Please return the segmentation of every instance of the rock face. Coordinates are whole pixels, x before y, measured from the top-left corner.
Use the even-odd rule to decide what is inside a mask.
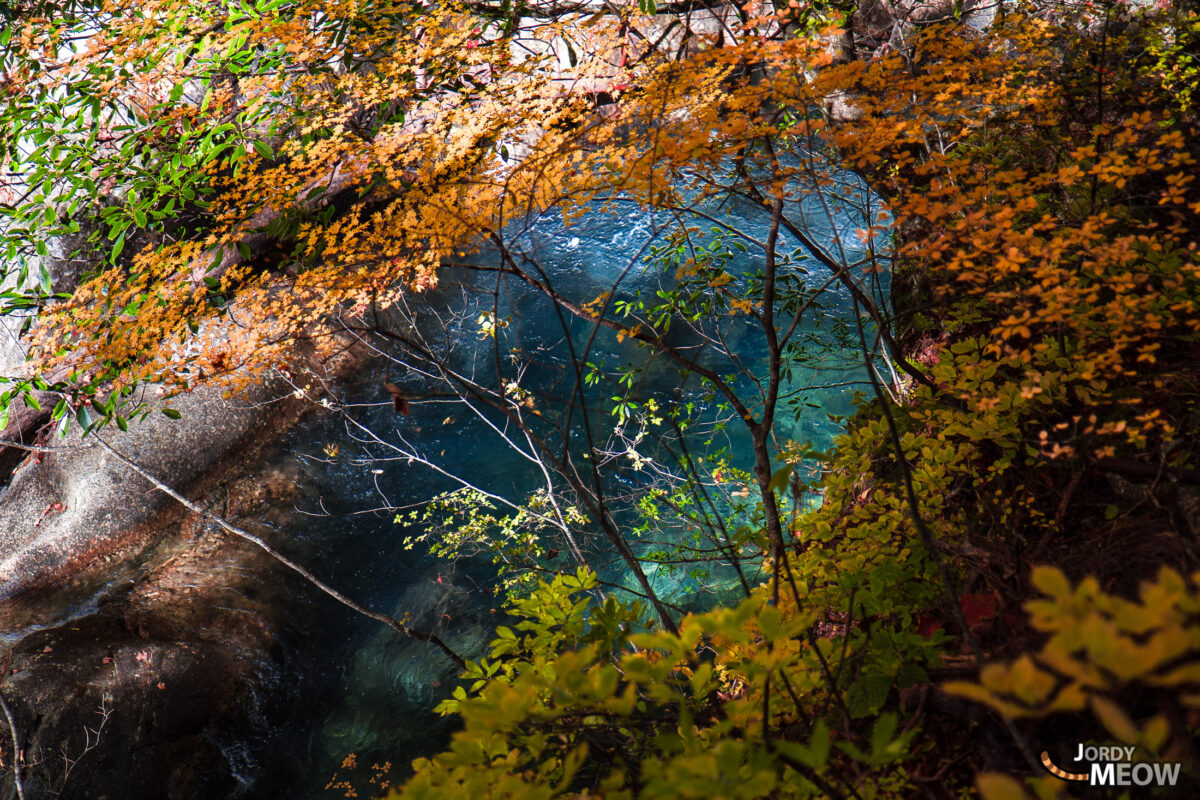
[[[0,800],[18,798],[18,774],[24,797],[90,800],[137,798],[235,798],[248,790],[255,765],[242,744],[268,732],[271,705],[287,695],[280,639],[296,628],[298,580],[259,549],[229,536],[152,487],[95,440],[75,434],[49,442],[54,451],[26,456],[0,495],[0,690],[11,717],[0,712]],[[216,388],[202,388],[169,401],[183,416],[175,421],[157,412],[164,400],[150,396],[151,416],[122,433],[111,425],[99,433],[111,446],[184,495],[268,539],[269,525],[256,525],[256,515],[270,504],[293,504],[299,483],[281,467],[264,475],[261,452],[283,434],[310,405],[291,399],[291,386],[279,379],[258,384],[249,395],[226,400]]]
[[[95,611],[23,637],[0,661],[0,690],[15,724],[0,716],[0,755],[4,778],[0,798],[17,798],[14,764],[18,764],[25,798],[230,798],[240,796],[254,767],[239,743],[267,733],[270,703],[280,697],[281,656],[276,645],[282,632],[295,624],[287,617],[297,586],[268,555],[194,517],[158,516],[160,540],[138,574],[100,600]],[[260,475],[252,492],[243,489],[249,478],[214,487],[208,498],[224,513],[237,503],[246,513],[287,498],[288,475]]]
[[[228,771],[218,768],[224,760],[218,744],[207,733],[215,718],[236,713],[239,667],[222,646],[205,642],[176,642],[134,637],[115,619],[101,616],[82,629],[38,633],[24,641],[12,658],[15,671],[3,689],[13,714],[24,759],[22,781],[25,798],[54,797],[130,798],[135,797],[227,797],[234,794],[236,782]],[[15,776],[9,771],[6,797],[15,795]],[[11,742],[5,742],[5,763],[13,763]],[[128,742],[144,742],[134,749]]]
[[[216,637],[221,623],[181,639],[177,606],[135,618],[136,609],[118,605],[68,626],[36,633],[23,640],[12,653],[10,671],[0,689],[10,707],[23,760],[22,780],[25,797],[103,798],[234,797],[238,791],[237,769],[221,749],[220,730],[246,726],[257,714],[259,688],[246,680],[247,674],[269,674],[262,663],[268,650],[248,654],[249,639]],[[14,763],[11,732],[3,749],[6,766]],[[6,798],[15,796],[15,776],[9,768]]]
[[[41,393],[42,411],[14,403],[0,446],[0,707],[0,799],[127,800],[235,798],[250,790],[255,764],[243,744],[267,733],[273,707],[288,698],[286,653],[278,643],[296,629],[308,606],[295,602],[300,581],[265,554],[186,510],[134,472],[99,442],[99,438],[183,495],[267,539],[272,539],[269,505],[293,505],[299,484],[283,467],[264,470],[262,453],[314,405],[297,396],[285,375],[275,375],[228,399],[221,387],[205,386],[168,400],[149,388],[139,397],[151,414],[122,433],[114,425],[82,438],[77,425],[65,440],[51,435],[49,410],[59,398]],[[350,350],[323,364],[299,351],[290,366],[300,382],[323,385],[354,368],[360,355]],[[0,375],[27,375],[22,318],[0,316]],[[48,263],[56,290],[69,289],[78,278],[78,265],[64,256]],[[3,442],[46,447],[47,452],[30,452]],[[166,405],[181,412],[178,421],[159,413]]]
[[[50,440],[55,452],[31,455],[16,472],[0,499],[0,598],[9,598],[26,590],[62,580],[82,569],[81,558],[91,565],[97,560],[146,545],[144,525],[172,501],[130,470],[90,436],[81,440],[78,431],[63,440]],[[170,401],[184,416],[176,421],[156,412],[124,433],[111,426],[100,433],[114,448],[132,458],[166,484],[183,491],[214,464],[250,442],[270,411],[264,404],[284,393],[279,384],[256,387],[251,395],[238,402],[222,399],[218,389],[205,387]]]
[[[267,677],[279,671],[274,644],[283,622],[277,613],[288,605],[263,585],[282,585],[273,562],[247,544],[227,541],[134,473],[90,436],[80,439],[78,431],[64,440],[50,439],[55,452],[27,456],[0,495],[0,631],[11,639],[36,630],[0,652],[0,691],[11,712],[16,734],[0,715],[0,755],[4,778],[0,798],[17,798],[15,764],[20,765],[24,798],[236,798],[247,765],[230,756],[222,732],[237,731],[241,739],[261,725]],[[217,389],[203,389],[170,401],[184,416],[177,421],[155,412],[124,434],[111,425],[100,433],[112,446],[190,497],[227,497],[220,479],[238,475],[274,429],[272,416],[286,422],[297,415],[295,405],[267,402],[285,391],[267,383],[248,398],[225,400]],[[279,493],[281,482],[260,481]]]

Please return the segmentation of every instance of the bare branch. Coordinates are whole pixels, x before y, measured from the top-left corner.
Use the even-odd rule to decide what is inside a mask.
[[[275,560],[298,574],[314,586],[340,603],[360,614],[382,623],[405,636],[438,646],[459,668],[465,669],[466,661],[435,634],[415,629],[386,614],[367,608],[326,584],[305,568],[280,553],[262,539],[233,525],[211,511],[200,507],[160,481],[131,459],[119,452],[98,435],[96,440],[119,460],[157,488],[193,512],[214,522],[228,532],[260,548]]]

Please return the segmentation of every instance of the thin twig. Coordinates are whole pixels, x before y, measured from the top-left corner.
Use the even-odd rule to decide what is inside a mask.
[[[13,743],[13,770],[15,786],[19,800],[25,800],[24,789],[21,774],[23,763],[21,747],[18,730],[14,717],[7,702],[2,693],[0,693],[0,705],[5,715]]]
[[[80,445],[69,445],[57,447],[52,447],[32,445],[6,440],[0,440],[0,447],[10,447],[28,452],[39,453],[53,453],[62,452],[70,450],[79,449]]]
[[[938,543],[926,524],[921,512],[912,478],[912,466],[906,457],[901,438],[890,404],[882,389],[882,382],[877,373],[871,352],[867,347],[862,318],[859,314],[857,321],[861,350],[874,393],[885,418],[893,449],[901,475],[909,514],[922,544],[937,568],[943,589],[965,641],[981,668],[987,663],[983,652],[965,618],[954,579],[946,562],[939,550]],[[1012,719],[1002,714],[1001,718],[1008,732],[1031,768],[1036,770],[1039,763],[1027,740]],[[855,305],[857,312],[860,306],[856,298]]]
[[[84,749],[73,759],[68,756],[64,745],[60,753],[64,763],[64,770],[60,780],[58,790],[54,793],[54,797],[61,797],[71,773],[82,758],[99,746],[102,733],[113,713],[107,704],[109,699],[107,693],[101,700],[99,708],[95,713],[101,717],[99,725],[94,729],[83,726],[85,736]]]

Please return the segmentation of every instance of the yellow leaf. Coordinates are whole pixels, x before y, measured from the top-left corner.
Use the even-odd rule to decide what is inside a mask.
[[[1089,701],[1093,712],[1111,734],[1120,741],[1130,743],[1139,741],[1139,729],[1119,706],[1106,698],[1094,694]]]
[[[1031,579],[1034,586],[1040,591],[1052,597],[1063,597],[1071,594],[1071,585],[1063,572],[1057,568],[1046,566],[1038,566],[1033,569]]]
[[[977,785],[981,797],[985,800],[1032,800],[1029,794],[1025,792],[1021,783],[1015,779],[1008,776],[996,773],[983,773],[977,777]]]

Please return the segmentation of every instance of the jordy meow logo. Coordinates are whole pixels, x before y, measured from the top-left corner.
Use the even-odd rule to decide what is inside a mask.
[[[1093,746],[1080,743],[1074,758],[1075,763],[1087,766],[1087,772],[1073,772],[1062,769],[1053,763],[1048,751],[1041,751],[1041,762],[1050,773],[1065,781],[1085,781],[1092,786],[1122,786],[1126,787],[1175,786],[1181,771],[1181,763],[1155,762],[1133,762],[1136,747],[1130,746]]]

